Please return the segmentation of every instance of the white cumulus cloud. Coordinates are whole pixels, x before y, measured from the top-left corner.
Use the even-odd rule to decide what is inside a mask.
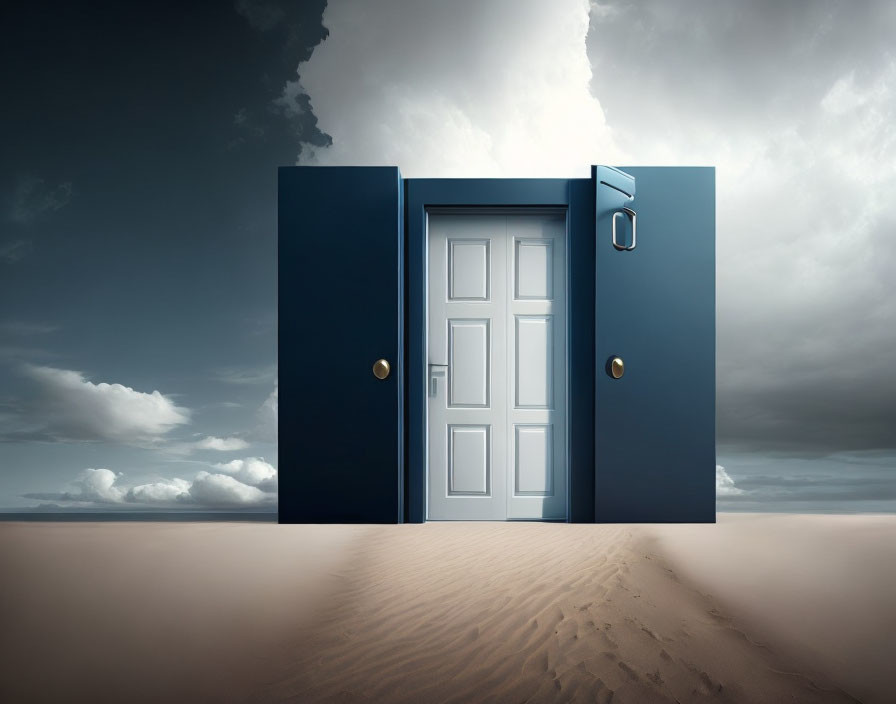
[[[38,384],[41,392],[30,403],[31,421],[37,429],[31,432],[35,435],[43,435],[46,439],[67,440],[104,440],[138,445],[151,442],[178,426],[189,422],[190,415],[188,409],[177,406],[171,399],[155,390],[150,393],[142,392],[118,383],[95,383],[86,379],[81,372],[42,366],[25,365],[24,373]]]
[[[69,494],[73,500],[84,501],[93,501],[103,503],[113,503],[121,501],[124,494],[123,490],[115,485],[117,475],[111,470],[104,468],[88,468],[82,473],[80,478],[73,483],[79,488],[79,492]]]
[[[28,498],[57,501],[70,506],[107,506],[111,504],[119,504],[124,500],[125,490],[117,484],[120,476],[108,468],[86,468],[61,492],[46,493],[42,492],[24,494],[24,498]]]
[[[168,504],[188,499],[191,483],[178,477],[174,479],[139,485],[131,488],[126,495],[126,500],[130,502],[150,504],[155,504],[159,503]]]
[[[275,491],[277,486],[277,470],[262,458],[253,457],[242,459],[236,459],[226,463],[214,464],[216,468],[236,478],[245,484],[257,487],[265,491]]]
[[[372,4],[363,0],[331,0],[322,16],[329,35],[298,68],[300,85],[307,93],[321,130],[332,136],[332,146],[305,145],[299,161],[307,164],[398,165],[405,177],[586,176],[591,163],[617,163],[624,158],[615,146],[600,103],[589,90],[592,74],[585,43],[589,25],[589,0],[498,0],[486,3],[475,0],[383,0]]]
[[[252,486],[243,483],[232,476],[201,471],[197,475],[190,488],[190,496],[195,503],[205,506],[218,506],[222,507],[239,506],[255,506],[275,503],[275,495]]]
[[[220,465],[225,473],[198,472],[192,481],[181,478],[165,478],[128,487],[124,475],[105,468],[86,469],[61,492],[23,494],[25,498],[54,501],[63,506],[83,508],[126,508],[152,507],[158,509],[202,509],[273,508],[277,502],[277,470],[260,458],[248,458]]]

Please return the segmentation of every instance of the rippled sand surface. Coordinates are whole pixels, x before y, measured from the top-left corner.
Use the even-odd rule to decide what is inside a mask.
[[[896,517],[720,516],[716,526],[577,525],[526,523],[434,523],[392,526],[287,526],[248,524],[0,524],[0,556],[5,572],[0,591],[0,699],[7,701],[132,701],[459,702],[886,702],[884,668],[872,647],[893,633],[895,581]],[[855,639],[856,631],[869,647],[860,652],[825,641],[835,631]],[[863,577],[854,572],[872,558],[878,566]],[[816,582],[836,580],[837,588],[819,589]]]

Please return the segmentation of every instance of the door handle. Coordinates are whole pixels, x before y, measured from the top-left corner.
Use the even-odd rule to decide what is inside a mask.
[[[618,356],[613,356],[607,360],[606,369],[608,374],[614,379],[619,379],[623,376],[625,369],[624,360]]]
[[[375,377],[380,380],[386,379],[389,375],[391,370],[391,366],[387,360],[383,359],[379,359],[374,364],[372,370]]]
[[[430,389],[430,395],[435,398],[438,394],[438,379],[441,378],[445,379],[447,375],[448,365],[446,364],[441,364],[429,363]]]
[[[621,210],[613,213],[612,222],[612,244],[617,250],[626,251],[634,250],[636,246],[636,213],[633,209],[623,206]],[[632,226],[632,242],[630,246],[618,243],[617,238],[617,229],[616,220],[617,216],[625,217],[627,215],[631,218]]]

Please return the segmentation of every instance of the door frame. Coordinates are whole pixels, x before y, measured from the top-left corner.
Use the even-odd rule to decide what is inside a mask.
[[[404,179],[406,249],[406,321],[405,358],[407,368],[404,409],[406,434],[404,490],[404,521],[418,523],[426,520],[426,495],[428,476],[427,438],[427,286],[428,252],[427,211],[438,208],[550,208],[566,210],[567,357],[566,361],[567,407],[566,451],[567,457],[567,522],[594,522],[594,380],[595,301],[594,238],[595,199],[592,179]]]

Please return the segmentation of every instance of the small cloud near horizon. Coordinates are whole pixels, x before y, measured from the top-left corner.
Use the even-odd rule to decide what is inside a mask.
[[[137,507],[168,509],[196,508],[201,509],[227,509],[253,507],[277,507],[277,469],[258,456],[213,466],[226,473],[215,473],[204,470],[198,472],[192,481],[181,478],[162,479],[129,487],[123,486],[123,475],[106,468],[87,468],[65,490],[58,492],[35,492],[23,494],[23,498],[55,502],[62,508],[132,509]]]
[[[720,465],[716,465],[716,496],[726,496],[739,495],[745,493],[742,489],[736,487],[734,481],[727,472],[724,467]]]
[[[232,451],[246,449],[250,444],[241,438],[235,437],[231,437],[221,438],[212,436],[208,436],[201,440],[193,443],[193,447],[200,449],[222,451]]]

